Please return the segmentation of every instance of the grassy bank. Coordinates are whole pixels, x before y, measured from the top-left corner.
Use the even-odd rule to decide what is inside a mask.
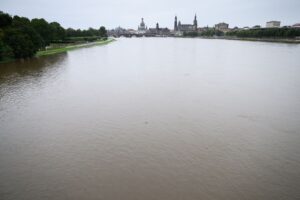
[[[56,48],[54,48],[42,51],[38,51],[36,55],[37,57],[51,55],[65,52],[76,49],[85,47],[89,47],[98,45],[102,45],[107,44],[114,41],[114,39],[106,39],[108,40],[104,40],[92,42],[79,44],[65,45],[67,46]]]
[[[115,41],[115,39],[109,39],[105,40],[100,40],[92,42],[88,42],[76,44],[72,44],[66,45],[59,47],[54,47],[47,50],[39,51],[37,52],[35,56],[38,57],[52,55],[66,52],[71,50],[88,47],[107,44],[111,42]],[[16,59],[12,57],[4,57],[0,62],[0,64],[5,63],[16,61],[18,59]],[[31,59],[29,58],[28,58],[26,59]]]

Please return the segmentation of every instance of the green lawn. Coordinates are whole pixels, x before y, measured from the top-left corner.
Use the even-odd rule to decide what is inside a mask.
[[[48,50],[38,51],[36,54],[37,57],[43,56],[56,54],[65,52],[76,49],[80,48],[93,46],[98,45],[102,45],[107,44],[114,41],[114,39],[108,39],[106,40],[104,42],[104,40],[92,42],[80,44],[65,46],[65,47],[49,49]]]

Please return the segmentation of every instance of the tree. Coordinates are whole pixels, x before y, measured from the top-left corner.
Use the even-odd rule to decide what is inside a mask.
[[[227,36],[246,37],[255,38],[293,38],[299,36],[300,36],[300,29],[290,28],[265,28],[263,29],[257,29],[243,30],[231,31],[226,33]]]
[[[28,18],[24,17],[14,16],[12,21],[12,25],[13,27],[17,27],[30,26],[30,20]]]
[[[12,21],[12,17],[8,14],[6,13],[2,13],[4,12],[0,11],[0,28],[3,28],[11,25]]]
[[[3,41],[0,41],[0,61],[4,59],[2,58],[6,58],[13,57],[13,52],[10,46],[6,45]]]
[[[48,22],[46,20],[42,19],[32,19],[31,22],[32,27],[38,32],[43,39],[45,44],[45,45],[49,45],[52,39],[52,29]]]
[[[105,27],[103,26],[101,26],[99,30],[99,36],[102,37],[107,38],[107,31]]]
[[[63,27],[62,28],[60,24],[56,22],[54,22],[50,23],[50,25],[52,34],[51,39],[53,41],[60,41],[64,39],[65,39],[66,35],[66,32],[64,28]]]
[[[24,58],[33,56],[39,50],[50,44],[50,42],[69,42],[88,41],[92,41],[96,40],[100,37],[107,37],[107,32],[105,28],[101,26],[99,30],[91,28],[87,30],[79,30],[69,29],[65,30],[58,22],[53,22],[49,23],[44,19],[37,19],[37,18],[30,20],[25,17],[16,16],[12,17],[8,14],[0,11],[0,60],[6,57]]]
[[[31,42],[33,45],[33,51],[35,52],[44,47],[45,46],[45,42],[41,36],[33,27],[29,19],[24,17],[14,16],[13,19],[12,24],[12,28],[13,28],[18,31],[19,35],[20,34],[26,35],[26,38],[30,38]]]
[[[22,58],[31,57],[36,53],[35,48],[33,43],[28,35],[23,33],[19,30],[14,28],[12,28],[8,30],[4,40],[6,44],[7,44],[11,47],[15,58]]]

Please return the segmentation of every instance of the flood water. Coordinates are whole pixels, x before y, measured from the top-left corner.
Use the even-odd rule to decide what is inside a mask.
[[[204,200],[226,199],[230,200],[255,199],[300,199],[300,45],[237,41],[194,39],[162,38],[137,38],[133,39],[121,39],[108,45],[79,49],[63,54],[7,64],[0,64],[0,200],[68,199],[109,200]]]

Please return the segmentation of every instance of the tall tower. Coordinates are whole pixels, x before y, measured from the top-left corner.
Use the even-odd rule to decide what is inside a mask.
[[[177,17],[178,16],[175,16],[174,29],[174,31],[177,31],[178,30]]]
[[[198,26],[197,20],[197,17],[195,13],[194,21],[193,24],[195,28],[196,31]]]
[[[147,29],[147,27],[146,27],[144,22],[144,18],[142,18],[141,21],[140,25],[138,26],[138,30],[143,31]]]

